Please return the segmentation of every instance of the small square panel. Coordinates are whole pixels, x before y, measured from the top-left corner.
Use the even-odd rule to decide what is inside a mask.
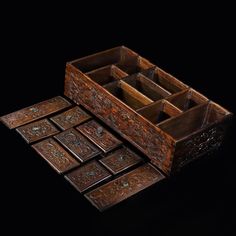
[[[117,174],[126,169],[142,161],[142,158],[129,149],[125,147],[122,148],[115,151],[111,154],[101,159],[100,162],[110,170],[113,174]]]
[[[60,174],[80,165],[78,161],[76,160],[54,140],[51,138],[47,138],[49,139],[44,140],[33,145],[32,146],[40,156],[41,156]]]
[[[97,162],[93,161],[89,163],[72,171],[66,175],[65,176],[66,179],[80,192],[82,192],[93,186],[98,183],[110,177],[111,176],[109,172]]]
[[[20,127],[16,129],[19,134],[25,139],[27,143],[31,143],[58,133],[60,133],[59,132],[55,126],[46,119],[42,119],[44,120],[37,121]]]
[[[89,115],[83,110],[79,107],[77,106],[75,107],[70,109],[62,113],[51,118],[52,121],[56,124],[62,129],[65,130],[77,125],[78,125],[87,120],[91,118],[91,116]]]
[[[71,129],[66,130],[55,136],[56,139],[65,147],[72,153],[82,162],[86,161],[100,154],[102,152],[94,145],[81,134],[77,131],[75,129],[71,128]]]
[[[93,120],[90,121],[85,123],[77,127],[78,130],[95,144],[106,153],[107,152],[117,147],[123,143],[119,140],[113,135],[108,131],[100,125],[100,124]]]

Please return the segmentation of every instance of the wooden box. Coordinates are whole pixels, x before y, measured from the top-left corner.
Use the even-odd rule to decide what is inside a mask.
[[[231,113],[219,105],[211,101],[206,97],[200,93],[164,71],[146,59],[126,47],[121,46],[95,54],[67,63],[65,79],[65,95],[73,100],[76,104],[81,104],[115,131],[145,154],[151,161],[156,166],[168,175],[195,159],[218,148],[222,143],[228,122],[232,116]]]

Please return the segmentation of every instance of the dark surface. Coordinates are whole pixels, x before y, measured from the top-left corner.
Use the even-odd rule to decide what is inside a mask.
[[[101,12],[90,22],[85,23],[85,18],[80,16],[80,12],[88,12],[92,15],[89,9],[77,8],[73,15],[71,5],[69,11],[44,8],[36,13],[34,9],[25,13],[19,11],[17,15],[11,7],[8,15],[2,22],[1,70],[0,116],[57,95],[62,94],[65,65],[66,61],[119,45],[126,45],[213,100],[235,113],[235,88],[234,84],[235,67],[233,58],[235,54],[233,15],[229,12],[231,8],[220,5],[217,9],[205,6],[193,13],[186,10],[184,16],[176,9],[177,16],[170,18],[170,9],[152,11],[152,5],[147,8],[143,7],[139,14],[133,10],[127,11],[123,9],[116,13],[106,10],[102,20]],[[108,211],[101,214],[42,159],[25,142],[16,132],[9,130],[1,124],[1,213],[3,217],[2,226],[9,234],[15,229],[18,233],[58,233],[75,231],[96,235],[131,235],[135,234],[152,235],[234,235],[235,209],[235,126],[232,127],[223,147],[217,154],[194,163],[187,167],[178,175],[131,198]],[[112,19],[113,28],[106,23]],[[101,33],[94,33],[97,28]],[[141,24],[136,22],[146,20]],[[29,226],[34,227],[33,232]],[[65,16],[66,11],[69,16]]]

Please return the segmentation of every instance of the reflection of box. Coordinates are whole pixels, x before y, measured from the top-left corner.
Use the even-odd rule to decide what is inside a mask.
[[[65,85],[65,95],[77,103],[82,105],[144,153],[151,161],[155,165],[168,174],[178,169],[186,164],[190,161],[218,148],[222,142],[226,127],[226,123],[232,115],[231,113],[183,83],[126,47],[122,46],[89,56],[67,63]]]

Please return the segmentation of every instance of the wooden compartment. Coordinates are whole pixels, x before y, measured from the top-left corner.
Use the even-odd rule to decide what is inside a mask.
[[[206,97],[192,89],[188,89],[174,95],[168,98],[167,99],[167,100],[180,109],[184,111],[188,111],[187,110],[199,105],[207,102],[208,100]]]
[[[154,124],[159,124],[166,120],[170,119],[170,118],[178,115],[182,113],[182,111],[175,107],[167,101],[165,100],[160,100],[162,101],[155,102],[149,105],[139,109],[137,112],[150,121]]]
[[[161,124],[159,126],[161,129],[169,134],[176,140],[182,139],[183,138],[202,128],[206,125],[206,121],[205,118],[208,105],[209,104],[203,104],[189,111],[184,113],[180,116],[176,117]]]
[[[118,82],[111,83],[103,87],[117,98],[130,107],[136,110],[140,108],[153,102],[153,101],[126,83],[122,81],[116,81]]]
[[[114,65],[110,65],[91,71],[85,74],[87,75],[96,82],[101,85],[104,85],[115,81],[125,77],[129,75],[127,74]]]
[[[116,65],[121,69],[127,73],[131,75],[137,73],[142,72],[149,69],[154,68],[154,65],[152,63],[145,59],[139,56],[131,57],[126,56],[126,58],[122,60],[118,63]]]
[[[138,73],[125,78],[122,80],[124,81],[133,87],[140,92],[154,101],[156,101],[171,95],[171,93],[170,93],[144,76],[142,74]]]
[[[161,69],[157,67],[147,70],[141,72],[154,82],[162,87],[171,93],[175,93],[183,90],[188,88],[188,86],[177,79],[173,76]]]
[[[153,164],[167,174],[177,170],[188,162],[197,158],[215,149],[221,144],[228,122],[233,114],[210,101],[204,96],[153,64],[128,48],[122,46],[67,63],[65,82],[65,94],[75,102],[82,105],[142,152],[147,156]],[[118,68],[129,76],[124,77],[107,79],[107,76],[111,75],[109,70],[99,78],[93,75],[88,71],[95,70],[104,70],[103,66],[109,66],[107,68]]]

